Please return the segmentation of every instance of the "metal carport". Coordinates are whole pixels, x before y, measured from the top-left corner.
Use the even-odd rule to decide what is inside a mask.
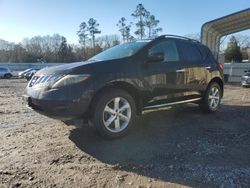
[[[250,8],[243,10],[223,17],[210,21],[204,24],[203,25],[201,31],[201,42],[210,48],[214,55],[218,58],[219,51],[220,45],[220,41],[223,36],[238,32],[245,30],[250,29]]]

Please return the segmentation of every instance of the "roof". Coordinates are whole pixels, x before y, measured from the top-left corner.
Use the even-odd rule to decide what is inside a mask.
[[[214,54],[218,54],[219,50],[220,42],[221,37],[227,35],[245,30],[250,29],[250,8],[244,10],[222,17],[208,22],[204,24],[203,25],[201,31],[201,42],[210,48],[211,50]]]

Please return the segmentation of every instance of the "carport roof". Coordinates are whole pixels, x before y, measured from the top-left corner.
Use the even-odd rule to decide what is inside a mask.
[[[203,25],[201,31],[201,42],[206,45],[216,54],[219,52],[219,48],[220,42],[221,37],[227,35],[237,32],[244,31],[242,30],[250,29],[250,8],[243,10],[223,17],[210,21],[204,24]]]

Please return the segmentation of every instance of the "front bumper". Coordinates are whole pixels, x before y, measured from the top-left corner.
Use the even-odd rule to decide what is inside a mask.
[[[248,80],[242,80],[241,82],[242,86],[250,86],[250,81]]]
[[[242,82],[242,86],[250,86],[250,83],[246,83]]]
[[[32,109],[39,113],[55,119],[64,120],[68,120],[77,118],[82,117],[87,113],[92,97],[92,91],[88,90],[84,92],[81,92],[81,87],[67,87],[61,89],[48,91],[40,90],[35,90],[31,87],[28,86],[26,89],[27,94],[23,96],[23,99],[27,105],[27,107]]]

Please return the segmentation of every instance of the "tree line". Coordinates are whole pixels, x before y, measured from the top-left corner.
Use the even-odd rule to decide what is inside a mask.
[[[30,38],[25,38],[22,42],[17,44],[13,43],[0,39],[0,62],[16,62],[14,63],[23,62],[62,62],[66,63],[80,61],[85,60],[94,55],[104,50],[120,43],[118,35],[106,35],[96,38],[96,44],[95,48],[88,46],[85,47],[77,45],[72,44],[68,44],[67,40],[65,37],[58,34],[55,34],[51,36],[47,35],[48,36],[37,36]]]
[[[79,45],[72,44],[68,44],[67,39],[63,36],[58,34],[43,36],[37,36],[30,38],[26,38],[20,43],[16,44],[0,39],[0,62],[65,62],[65,63],[85,60],[102,51],[119,44],[122,42],[128,42],[136,40],[136,39],[153,38],[157,37],[160,32],[162,32],[162,28],[158,26],[160,22],[157,18],[146,9],[142,4],[138,4],[135,9],[131,14],[132,21],[128,21],[126,17],[122,17],[118,20],[116,25],[121,36],[115,35],[105,35],[99,36],[102,32],[99,28],[100,25],[96,19],[91,18],[87,21],[83,21],[79,26],[79,29],[76,33],[79,39]],[[250,55],[250,40],[249,36],[236,35],[231,37],[224,52],[226,62],[232,62],[230,61],[240,62],[244,59],[249,59]],[[200,36],[199,34],[189,34],[188,37],[199,40]]]
[[[158,27],[159,21],[141,4],[137,4],[135,11],[130,15],[136,20],[136,24],[131,22],[128,25],[126,18],[123,17],[118,21],[117,26],[121,36],[115,35],[105,35],[97,37],[101,32],[98,21],[92,17],[86,22],[84,21],[80,24],[79,29],[76,33],[79,39],[79,45],[72,44],[68,44],[67,40],[63,35],[58,34],[43,36],[35,36],[31,38],[26,38],[21,42],[17,44],[0,39],[0,62],[68,62],[72,62],[85,60],[98,53],[111,47],[119,44],[122,42],[127,42],[135,40],[136,38],[141,39],[145,37],[151,38],[156,36],[163,29]],[[135,30],[132,35],[132,26],[135,26]]]
[[[118,28],[122,38],[122,42],[126,42],[133,41],[137,38],[138,39],[142,39],[146,37],[149,38],[153,38],[157,37],[159,32],[162,32],[162,28],[157,26],[158,25],[160,21],[156,19],[156,17],[149,12],[142,4],[138,4],[135,10],[131,15],[136,21],[136,23],[131,22],[127,24],[127,19],[124,17],[121,18],[116,25]],[[101,30],[99,30],[99,23],[94,18],[90,18],[87,22],[85,21],[82,22],[79,27],[79,31],[77,31],[77,34],[79,38],[79,42],[85,49],[87,46],[91,46],[94,50],[96,47],[95,43],[96,43],[95,37],[96,39],[96,35],[101,34]],[[134,24],[135,27],[134,35],[133,36],[131,29]],[[118,41],[114,41],[114,45],[118,44],[120,42]],[[91,44],[88,43],[88,41],[91,41]]]

